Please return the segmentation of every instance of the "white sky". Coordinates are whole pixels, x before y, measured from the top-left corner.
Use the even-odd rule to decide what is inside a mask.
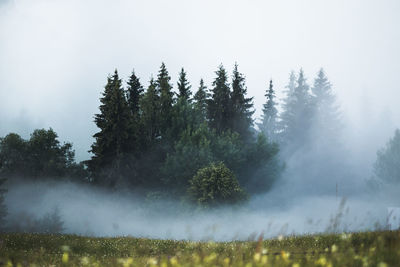
[[[264,100],[264,93],[269,79],[273,78],[279,96],[288,79],[288,72],[303,67],[310,83],[320,67],[324,67],[334,87],[348,123],[353,126],[348,132],[349,136],[379,139],[376,144],[382,144],[393,132],[394,127],[400,127],[399,87],[400,83],[400,1],[396,0],[291,0],[249,0],[245,1],[227,0],[146,0],[140,1],[112,0],[0,0],[0,136],[14,130],[26,137],[34,128],[51,127],[59,134],[62,140],[73,141],[79,160],[87,158],[92,134],[97,130],[92,120],[99,104],[98,100],[105,84],[107,75],[117,68],[125,80],[133,67],[146,86],[151,74],[156,75],[161,62],[165,62],[175,85],[178,72],[182,65],[187,70],[189,79],[196,89],[201,76],[210,85],[219,64],[223,63],[230,73],[236,60],[241,71],[246,75],[249,95],[254,97],[258,117]]]

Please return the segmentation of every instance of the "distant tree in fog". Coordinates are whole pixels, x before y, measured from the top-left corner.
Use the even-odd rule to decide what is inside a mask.
[[[377,179],[381,182],[389,184],[400,184],[400,131],[398,128],[395,132],[394,137],[389,140],[385,147],[377,152],[377,157],[376,161],[374,165],[374,173]]]
[[[328,79],[323,69],[320,69],[317,76],[311,89],[313,96],[312,100],[313,104],[314,114],[312,120],[313,126],[313,130],[316,136],[323,138],[325,142],[329,142],[331,146],[332,145],[337,145],[340,134],[341,127],[341,123],[340,114],[338,106],[336,102],[336,98],[331,89],[331,84]]]
[[[294,82],[295,77],[293,73],[291,73],[289,82],[287,95],[283,107],[283,111],[281,115],[280,128],[280,140],[283,147],[282,149],[287,153],[291,153],[296,150],[307,145],[309,141],[313,112],[313,104],[309,86],[307,82],[302,69],[301,69],[298,75],[296,82]]]
[[[267,100],[263,107],[261,118],[261,123],[258,123],[259,130],[265,134],[269,140],[274,141],[276,140],[276,136],[278,129],[277,123],[278,123],[277,119],[278,119],[277,103],[275,101],[275,92],[273,88],[273,84],[271,79],[267,90],[265,95]]]

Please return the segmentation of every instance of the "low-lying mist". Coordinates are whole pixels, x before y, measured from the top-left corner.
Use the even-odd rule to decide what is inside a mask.
[[[65,233],[95,236],[127,236],[169,239],[211,240],[217,241],[254,239],[263,234],[266,238],[281,235],[323,232],[358,231],[386,228],[387,208],[395,204],[398,188],[391,188],[390,192],[386,190],[384,194],[371,195],[368,191],[354,195],[333,194],[317,195],[298,194],[298,190],[291,190],[287,183],[280,183],[269,193],[251,198],[246,204],[239,207],[220,208],[212,210],[201,210],[186,206],[180,202],[164,200],[156,201],[144,201],[136,198],[134,193],[120,191],[108,192],[85,185],[79,185],[67,182],[34,182],[21,181],[8,184],[8,191],[6,199],[9,214],[7,219],[9,224],[15,226],[23,223],[24,217],[40,218],[52,212],[57,208],[60,214]]]

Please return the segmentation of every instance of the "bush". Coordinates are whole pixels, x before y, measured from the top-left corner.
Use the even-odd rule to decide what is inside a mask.
[[[200,169],[194,177],[190,181],[190,186],[188,190],[189,198],[201,206],[215,206],[225,204],[233,204],[241,202],[247,198],[246,194],[240,186],[233,172],[229,169],[221,162],[216,164],[212,163],[206,167]]]

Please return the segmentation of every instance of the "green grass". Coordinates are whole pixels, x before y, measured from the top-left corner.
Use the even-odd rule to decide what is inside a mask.
[[[0,266],[145,266],[266,266],[289,266],[293,267],[304,266],[400,266],[400,231],[382,231],[376,232],[299,236],[287,237],[262,241],[246,242],[200,242],[146,239],[126,237],[106,238],[94,238],[69,235],[13,234],[0,234]]]

